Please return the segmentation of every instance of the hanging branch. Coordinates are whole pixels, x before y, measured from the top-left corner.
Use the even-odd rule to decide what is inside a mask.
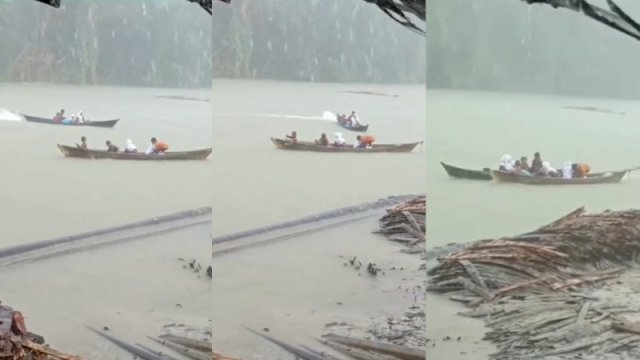
[[[422,35],[427,33],[414,24],[407,15],[411,14],[417,17],[423,21],[426,21],[426,0],[363,0],[366,2],[375,4],[386,14],[392,19],[405,27]]]
[[[555,8],[564,8],[582,13],[588,17],[616,30],[634,38],[640,41],[640,24],[625,12],[612,0],[607,0],[608,10],[592,5],[585,0],[520,0],[530,4],[545,4],[550,5]]]
[[[61,4],[61,0],[35,0],[41,2],[54,7],[57,8],[59,8]]]
[[[211,15],[212,13],[212,1],[214,0],[186,0],[190,2],[199,4],[205,11]],[[61,0],[35,0],[51,6],[52,6],[56,8],[60,8],[61,4]],[[230,0],[218,0],[225,3],[230,3]]]

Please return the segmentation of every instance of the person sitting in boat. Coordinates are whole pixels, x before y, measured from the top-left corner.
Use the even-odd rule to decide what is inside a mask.
[[[118,152],[119,150],[120,149],[116,146],[112,144],[110,140],[108,140],[106,141],[107,151],[110,152]]]
[[[55,121],[53,122],[61,122],[64,118],[64,109],[61,109],[60,112],[57,113],[53,120]]]
[[[169,148],[167,144],[163,142],[159,141],[154,137],[152,137],[151,140],[151,144],[146,153],[147,154],[164,154]]]
[[[541,176],[555,177],[559,177],[560,175],[558,171],[554,168],[552,167],[548,161],[544,161],[542,164],[542,168],[536,173]]]
[[[319,139],[314,142],[318,145],[324,146],[328,146],[329,145],[329,141],[327,137],[326,133],[322,133]]]
[[[339,132],[337,132],[333,135],[335,135],[335,140],[334,138],[333,146],[339,147],[347,145],[346,144],[346,140],[343,138],[341,133]]]
[[[568,161],[565,161],[563,165],[562,171],[561,171],[563,180],[564,179],[569,179],[573,178],[573,173],[572,162]]]
[[[76,143],[76,146],[81,149],[88,150],[87,140],[85,136],[82,136],[81,139],[81,143],[79,144]]]
[[[513,167],[512,173],[516,174],[517,175],[530,175],[530,173],[525,169],[521,160],[516,160]]]
[[[76,122],[78,123],[82,123],[86,122],[84,115],[82,111],[79,111],[77,116],[76,118]]]
[[[126,142],[126,144],[124,150],[125,153],[136,153],[138,152],[137,147],[133,143],[131,139],[127,139]]]
[[[351,115],[349,116],[347,120],[349,125],[347,126],[352,127],[356,127],[360,125],[358,118],[358,117],[355,111],[352,111]]]
[[[75,119],[76,118],[75,114],[72,114],[69,118],[65,117],[64,116],[61,122],[64,124],[72,124],[76,122]]]
[[[573,163],[572,166],[573,173],[575,178],[585,178],[590,171],[590,166],[587,164]]]
[[[286,136],[286,140],[291,143],[294,144],[296,144],[298,141],[297,137],[297,133],[296,131],[292,131],[291,134],[287,134]]]
[[[356,148],[370,148],[375,140],[375,138],[371,135],[358,135],[356,139],[357,139],[356,144],[354,144],[355,149]]]
[[[530,171],[532,173],[537,173],[542,169],[543,165],[543,161],[539,152],[534,153],[534,159],[533,159],[531,164]]]
[[[530,171],[530,167],[528,163],[528,160],[526,156],[522,156],[520,159],[520,165],[521,169],[528,172]]]
[[[513,172],[514,168],[514,163],[511,156],[507,154],[506,154],[501,157],[500,161],[499,170],[505,172]]]

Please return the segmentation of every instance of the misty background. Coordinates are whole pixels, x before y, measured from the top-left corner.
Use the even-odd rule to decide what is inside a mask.
[[[240,78],[327,82],[424,83],[426,76],[426,47],[424,37],[410,31],[395,22],[375,6],[360,0],[235,0],[229,5],[214,4],[213,25],[213,46],[214,78]]]
[[[640,42],[576,12],[543,5],[528,6],[520,0],[428,0],[427,38],[428,88],[441,88],[544,93],[563,95],[640,98],[640,72],[638,66],[640,55]],[[618,0],[618,5],[637,20],[640,16],[640,1]],[[607,8],[605,1],[594,0],[589,3]]]
[[[11,82],[42,82],[76,84],[144,86],[155,87],[210,87],[212,74],[211,51],[211,17],[198,6],[182,0],[97,0],[65,1],[59,10],[35,1],[15,0],[0,0],[0,81]]]

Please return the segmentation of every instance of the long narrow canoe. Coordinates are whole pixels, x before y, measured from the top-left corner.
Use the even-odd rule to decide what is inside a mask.
[[[58,144],[57,147],[62,152],[65,157],[83,158],[90,159],[103,159],[126,160],[143,160],[152,161],[175,160],[206,160],[213,150],[211,148],[191,151],[175,152],[167,152],[163,154],[153,154],[149,155],[142,153],[109,152],[105,150],[86,150],[76,147]]]
[[[359,124],[358,126],[354,127],[350,127],[348,126],[344,123],[340,121],[340,119],[339,115],[336,115],[336,118],[338,125],[345,129],[352,131],[359,132],[365,132],[367,131],[369,126],[368,124],[366,125]]]
[[[22,114],[26,121],[31,122],[45,124],[57,125],[70,126],[87,126],[96,127],[111,128],[115,126],[120,119],[109,120],[99,121],[93,121],[83,122],[77,123],[67,124],[60,122],[56,122],[49,118],[45,118],[33,116]]]
[[[441,162],[441,164],[449,176],[455,178],[475,180],[483,180],[488,181],[492,180],[490,169],[486,168],[482,170],[471,170],[457,167]]]
[[[318,145],[313,142],[298,142],[294,144],[278,138],[271,138],[272,143],[279,149],[286,150],[302,151],[323,152],[346,153],[389,153],[412,152],[417,145],[423,142],[406,143],[402,144],[375,144],[370,148],[354,148],[353,145],[347,145],[338,147],[329,145],[327,146]]]
[[[627,169],[627,170],[589,174],[586,178],[577,178],[567,179],[556,177],[550,177],[523,175],[519,175],[496,170],[491,170],[491,174],[493,179],[498,182],[515,183],[530,185],[587,185],[594,184],[617,183],[621,182],[625,175],[632,170]]]

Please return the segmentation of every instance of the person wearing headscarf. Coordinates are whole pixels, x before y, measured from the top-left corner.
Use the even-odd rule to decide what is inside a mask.
[[[512,172],[514,168],[514,163],[511,156],[507,154],[506,154],[501,157],[500,161],[499,170],[507,172]]]
[[[542,164],[542,168],[541,171],[542,175],[547,176],[552,176],[550,177],[557,176],[558,173],[556,169],[552,167],[548,161],[544,161]]]
[[[562,171],[562,175],[563,179],[571,179],[573,176],[572,162],[568,161],[566,161],[563,165]]]
[[[339,132],[337,132],[334,134],[335,138],[333,144],[335,146],[342,146],[346,145],[346,140],[343,138],[341,133]]]
[[[127,139],[126,141],[126,145],[124,149],[124,152],[127,153],[137,153],[137,148],[135,144],[133,143],[131,139]]]

